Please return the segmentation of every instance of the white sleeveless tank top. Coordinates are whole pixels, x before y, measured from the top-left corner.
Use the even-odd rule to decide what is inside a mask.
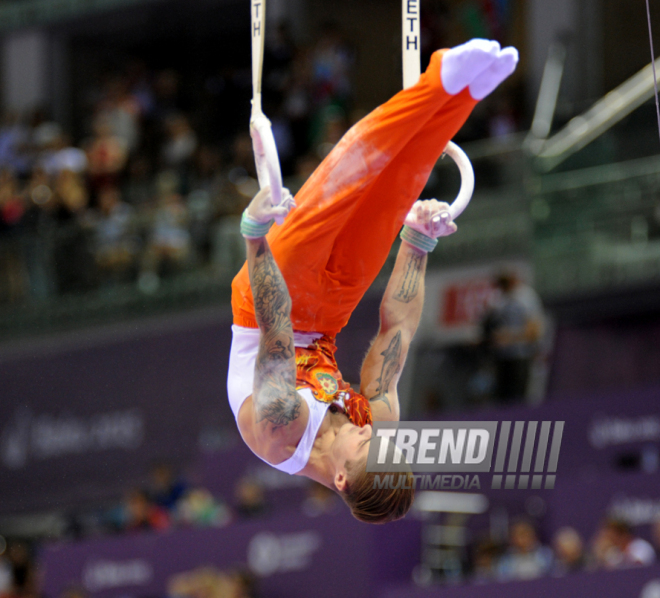
[[[255,363],[259,345],[260,331],[256,329],[232,325],[232,342],[229,362],[227,386],[229,402],[236,419],[243,402],[253,393]],[[295,474],[302,470],[308,462],[316,435],[322,423],[330,403],[325,403],[317,400],[313,397],[311,389],[306,388],[298,391],[309,407],[309,419],[303,435],[293,455],[284,462],[277,464],[272,464],[260,457],[264,461],[277,469],[290,474]],[[294,333],[294,344],[298,347],[307,347],[323,335],[318,333]]]

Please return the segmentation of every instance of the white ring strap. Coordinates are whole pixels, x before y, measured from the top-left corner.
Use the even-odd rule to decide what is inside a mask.
[[[271,198],[273,205],[280,205],[282,197],[282,177],[277,148],[270,121],[262,112],[261,91],[266,19],[266,0],[251,0],[252,74],[253,97],[250,124],[250,131],[253,141],[253,146],[260,189],[269,186],[271,190]]]

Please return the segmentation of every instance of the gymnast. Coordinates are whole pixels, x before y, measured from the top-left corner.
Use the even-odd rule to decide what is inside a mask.
[[[243,439],[257,456],[282,472],[306,476],[338,492],[358,520],[375,524],[402,519],[412,504],[415,489],[374,489],[374,474],[365,471],[372,421],[399,421],[397,383],[422,312],[427,253],[435,247],[438,238],[457,231],[446,204],[435,200],[417,201],[436,162],[478,102],[495,89],[516,67],[519,53],[513,48],[501,49],[497,42],[476,39],[455,48],[436,51],[417,85],[404,89],[352,127],[307,181],[294,200],[285,189],[279,206],[272,205],[270,190],[264,187],[253,199],[242,217],[241,231],[246,240],[247,261],[232,283],[233,334],[228,377],[228,397]],[[359,394],[344,381],[335,361],[335,339],[384,264],[399,231],[402,241],[380,308],[380,328],[362,364]],[[256,160],[263,159],[263,146],[256,130],[252,130]]]

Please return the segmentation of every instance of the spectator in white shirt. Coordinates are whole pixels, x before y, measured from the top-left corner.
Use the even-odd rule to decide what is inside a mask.
[[[612,569],[652,565],[656,559],[655,551],[650,543],[643,539],[635,536],[627,523],[621,520],[611,519],[606,521],[597,535],[595,543],[595,552],[598,563],[605,568]]]

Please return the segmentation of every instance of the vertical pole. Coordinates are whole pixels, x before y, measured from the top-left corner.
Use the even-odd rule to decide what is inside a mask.
[[[402,0],[402,47],[403,69],[403,89],[407,88],[417,83],[421,74],[421,46],[420,23],[420,0]]]
[[[265,16],[266,5],[265,0],[251,0],[251,25],[252,47],[252,84],[253,90],[252,111],[253,115],[262,112],[261,97],[261,88],[264,48],[266,19]]]

